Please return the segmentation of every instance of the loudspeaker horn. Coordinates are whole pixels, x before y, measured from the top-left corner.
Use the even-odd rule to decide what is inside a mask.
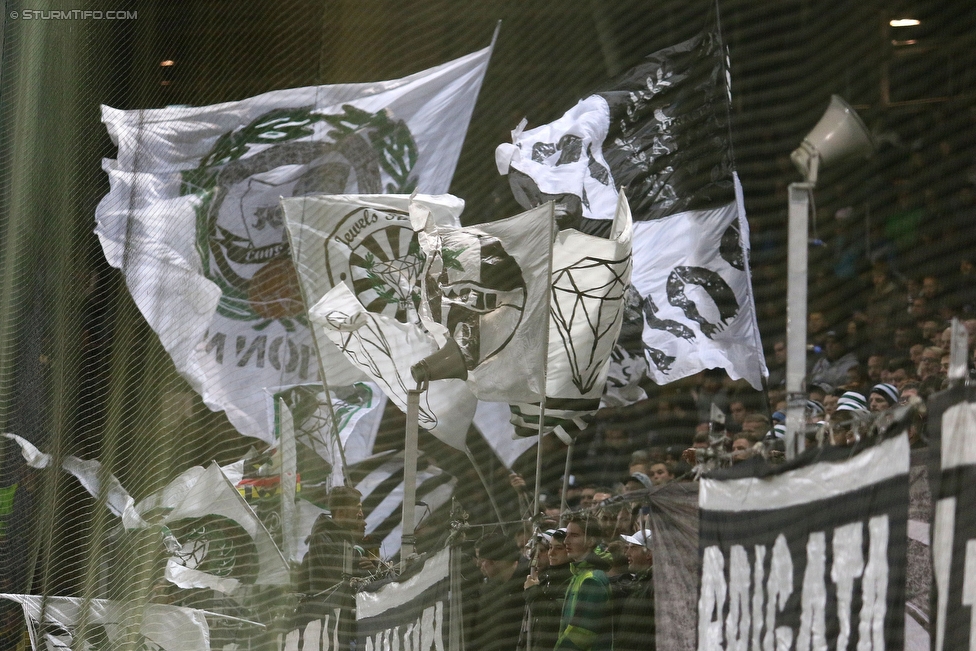
[[[446,344],[439,350],[433,353],[411,367],[411,374],[416,382],[421,383],[444,379],[457,379],[466,380],[468,374],[463,355],[459,346],[453,338],[448,338]]]
[[[819,165],[828,165],[836,161],[850,156],[861,155],[867,158],[874,152],[874,145],[869,130],[853,108],[837,95],[832,95],[830,104],[818,123],[803,140],[800,146],[790,155],[794,164],[807,181],[816,183]]]

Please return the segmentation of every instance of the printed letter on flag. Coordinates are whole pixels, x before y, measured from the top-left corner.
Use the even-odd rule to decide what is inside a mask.
[[[758,332],[748,264],[748,230],[740,191],[733,168],[728,118],[730,101],[725,50],[715,27],[691,39],[648,56],[643,63],[614,81],[608,90],[587,97],[555,122],[524,132],[521,125],[513,133],[513,142],[498,146],[495,159],[501,174],[509,174],[514,197],[525,207],[549,200],[557,200],[560,227],[574,227],[591,234],[604,234],[613,215],[615,189],[624,187],[635,217],[632,286],[640,306],[644,350],[651,378],[661,385],[709,368],[724,368],[733,379],[744,378],[758,390],[766,373]]]
[[[279,198],[317,193],[372,193],[447,192],[491,51],[487,48],[451,62],[398,80],[274,91],[242,101],[203,107],[122,111],[103,106],[102,119],[118,149],[117,159],[103,161],[112,188],[96,209],[97,231],[108,263],[122,270],[134,300],[178,368],[212,410],[223,410],[239,432],[271,442],[263,390],[316,381],[315,354],[284,228]],[[335,353],[332,385],[349,385],[364,377]]]

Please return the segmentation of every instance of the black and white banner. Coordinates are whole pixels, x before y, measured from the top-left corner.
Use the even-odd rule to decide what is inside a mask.
[[[356,595],[357,642],[356,648],[365,651],[384,651],[392,649],[408,649],[412,651],[442,651],[448,648],[450,620],[450,548],[445,548],[427,560],[419,572],[402,581],[385,585],[373,592],[361,592]]]
[[[390,452],[376,455],[348,467],[350,479],[357,490],[361,492],[366,525],[365,533],[373,540],[379,543],[379,556],[384,559],[393,559],[400,549],[402,537],[402,507],[405,487],[403,474],[404,466],[403,455]],[[457,482],[456,478],[433,465],[418,469],[416,488],[415,522],[420,523],[433,512],[449,503]]]
[[[934,573],[933,598],[935,651],[963,651],[976,648],[976,518],[976,395],[972,388],[958,387],[939,394],[930,401],[929,424],[930,456],[933,466],[929,471],[934,507],[934,525],[932,541],[932,557]]]
[[[902,649],[904,636],[905,580],[909,471],[909,445],[906,435],[898,435],[852,456],[850,448],[829,448],[804,456],[761,477],[749,475],[746,467],[702,480],[700,489],[702,570],[698,608],[698,650],[762,649],[766,651],[848,649],[871,651]]]

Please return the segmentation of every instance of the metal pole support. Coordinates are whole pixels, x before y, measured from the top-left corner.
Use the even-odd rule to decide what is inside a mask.
[[[806,396],[804,383],[806,372],[806,360],[808,272],[808,227],[810,195],[814,187],[814,183],[805,182],[789,184],[788,235],[787,341],[787,369],[786,376],[787,406],[785,442],[787,459],[792,459],[801,451],[802,435],[805,425],[805,414]]]

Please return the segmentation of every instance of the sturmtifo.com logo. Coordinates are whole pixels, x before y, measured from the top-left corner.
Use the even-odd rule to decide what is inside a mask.
[[[193,194],[200,198],[196,222],[196,246],[202,262],[204,275],[219,286],[222,292],[218,307],[219,314],[238,321],[254,321],[254,330],[261,330],[277,319],[289,331],[306,324],[298,280],[289,252],[279,198],[312,194],[411,193],[417,181],[410,176],[417,159],[417,147],[405,123],[391,119],[388,112],[371,113],[346,105],[341,114],[327,115],[315,112],[312,107],[277,109],[264,114],[241,129],[223,134],[197,168],[183,173],[182,195]]]

